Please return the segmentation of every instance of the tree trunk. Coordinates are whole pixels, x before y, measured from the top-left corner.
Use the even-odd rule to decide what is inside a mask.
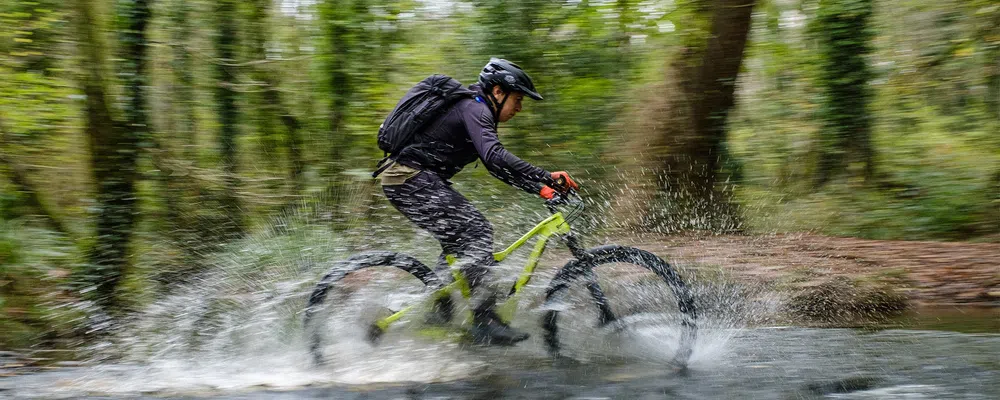
[[[250,107],[254,111],[247,113],[244,119],[252,121],[256,131],[257,141],[264,156],[261,161],[267,165],[266,170],[281,170],[280,146],[283,141],[277,127],[278,104],[270,103],[265,97],[270,87],[276,80],[266,61],[267,54],[268,24],[267,16],[271,0],[255,0],[250,3],[249,17],[247,22],[248,50],[251,60],[261,62],[250,67],[249,75],[253,78],[254,88],[260,85],[261,89],[254,89],[249,97]],[[270,190],[281,191],[281,181],[273,180],[267,185]]]
[[[274,85],[268,83],[268,88],[265,94],[267,101],[280,106],[280,118],[287,131],[286,144],[288,148],[289,156],[289,178],[292,185],[291,190],[291,202],[295,202],[303,196],[305,189],[305,184],[303,174],[305,167],[302,151],[302,138],[299,131],[300,127],[300,123],[287,107],[283,106],[281,101],[280,93]]]
[[[822,63],[820,70],[820,82],[825,95],[821,114],[824,122],[821,132],[816,181],[816,186],[822,186],[838,175],[844,173],[851,161],[861,161],[864,165],[863,175],[869,183],[874,175],[874,148],[871,141],[871,121],[869,105],[872,94],[868,84],[872,74],[865,56],[871,51],[870,41],[873,35],[868,23],[873,13],[872,0],[824,0],[819,3],[817,22]]]
[[[290,193],[292,200],[290,204],[301,197],[305,189],[302,174],[304,167],[302,152],[302,140],[299,132],[300,124],[298,120],[284,104],[281,93],[278,89],[277,71],[273,68],[269,68],[266,62],[256,67],[255,79],[263,84],[264,88],[261,94],[261,112],[258,116],[263,135],[275,135],[273,120],[278,119],[286,130],[284,143],[288,151]],[[254,23],[256,27],[253,41],[254,53],[258,59],[262,60],[266,59],[266,41],[269,34],[267,16],[270,0],[257,0],[254,6]]]
[[[987,89],[987,98],[986,102],[990,113],[996,120],[1000,121],[1000,46],[995,46],[987,58],[994,61],[988,67],[989,72],[986,79]]]
[[[618,46],[625,58],[625,62],[631,61],[629,55],[630,52],[631,26],[634,22],[635,18],[632,11],[631,0],[617,0],[616,6],[616,10],[618,14]]]
[[[328,112],[329,122],[329,141],[330,145],[329,158],[330,167],[328,172],[335,183],[341,179],[339,175],[344,169],[344,147],[348,144],[344,123],[352,88],[348,70],[348,63],[350,52],[348,36],[349,32],[349,24],[353,22],[349,17],[353,8],[353,2],[345,2],[328,0],[324,7],[323,19],[327,27],[326,38],[330,51],[325,73],[330,77],[331,98]]]
[[[218,61],[216,66],[217,84],[215,91],[220,128],[219,143],[224,182],[221,206],[228,220],[227,225],[221,230],[227,235],[240,235],[244,230],[243,215],[237,194],[240,183],[238,175],[237,145],[236,140],[238,133],[238,113],[234,88],[236,72],[230,70],[235,61],[235,54],[237,46],[236,27],[236,16],[234,0],[217,0],[216,5],[217,29],[215,41]]]
[[[354,25],[362,23],[360,18],[367,13],[367,5],[365,0],[340,1],[326,0],[321,9],[321,19],[326,27],[324,40],[329,51],[325,64],[325,75],[330,77],[329,88],[330,99],[328,111],[329,125],[329,151],[324,170],[327,180],[327,200],[332,210],[330,215],[334,216],[330,221],[334,229],[340,229],[343,221],[343,203],[349,199],[352,183],[343,173],[348,167],[353,140],[345,124],[351,98],[355,95],[355,81],[352,77],[352,58],[356,53],[355,46],[359,46],[361,33]]]
[[[171,69],[174,75],[172,103],[175,113],[172,117],[176,119],[175,137],[181,140],[183,159],[193,165],[197,165],[196,128],[196,118],[194,110],[194,80],[193,67],[190,54],[187,48],[191,36],[190,7],[188,1],[177,1],[171,18],[172,30],[172,52]]]
[[[115,291],[129,266],[129,243],[136,220],[136,204],[135,183],[137,178],[136,163],[141,135],[145,130],[142,121],[131,119],[128,127],[117,125],[112,116],[106,98],[103,71],[102,45],[90,0],[77,0],[77,31],[80,38],[81,55],[82,85],[86,97],[85,116],[92,171],[96,185],[96,202],[98,207],[96,241],[90,255],[92,265],[85,278],[94,285],[95,301],[110,312],[120,311]],[[146,62],[145,53],[146,43],[144,30],[149,17],[149,8],[145,1],[122,3],[122,8],[126,13],[126,30],[121,37],[126,54],[122,64],[122,71],[131,87],[126,88],[126,107],[134,107],[129,112],[144,108],[142,83]],[[132,114],[131,118],[142,118]]]
[[[166,114],[165,135],[158,137],[150,133],[150,140],[152,144],[151,160],[157,172],[157,179],[160,191],[160,197],[164,202],[165,214],[161,218],[166,227],[167,234],[175,243],[184,241],[182,231],[189,225],[181,219],[185,217],[181,209],[187,193],[186,187],[174,170],[176,157],[173,150],[177,141],[169,138],[180,138],[181,147],[185,149],[194,148],[191,97],[192,96],[191,83],[190,59],[185,48],[189,27],[187,20],[189,4],[182,1],[174,3],[170,13],[172,49],[170,64],[174,79],[170,83]]]
[[[615,212],[619,224],[631,228],[639,227],[667,232],[686,230],[734,231],[740,229],[738,211],[730,202],[730,190],[719,185],[720,169],[727,156],[724,146],[728,113],[735,103],[735,86],[751,23],[751,13],[756,0],[718,0],[704,5],[712,21],[706,38],[683,49],[670,65],[664,84],[653,88],[654,102],[633,119],[640,121],[638,127],[629,127],[624,130],[637,133],[629,147],[632,159],[628,197],[618,203]]]
[[[170,180],[170,169],[164,165],[160,143],[155,140],[151,131],[148,93],[150,85],[148,44],[146,34],[146,28],[151,18],[150,0],[119,0],[117,4],[117,31],[120,48],[120,59],[118,73],[125,90],[119,101],[119,107],[122,111],[124,126],[123,136],[128,137],[127,141],[134,144],[136,153],[133,157],[131,169],[136,170],[132,181],[139,179],[136,163],[139,149],[152,149],[152,161],[158,172],[158,181]],[[173,196],[166,195],[168,215],[168,220],[173,221],[176,216],[176,203]],[[137,210],[137,205],[132,205],[134,214]]]

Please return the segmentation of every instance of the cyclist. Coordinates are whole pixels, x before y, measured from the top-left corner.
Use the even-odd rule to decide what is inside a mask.
[[[498,123],[508,121],[521,111],[523,96],[542,101],[529,76],[518,66],[506,60],[492,58],[479,75],[478,83],[468,86],[476,95],[459,101],[414,138],[410,144],[394,156],[394,163],[381,174],[383,191],[393,206],[419,227],[429,232],[439,241],[443,251],[439,263],[445,264],[444,254],[455,255],[473,290],[473,326],[470,333],[475,343],[509,345],[528,339],[528,335],[507,325],[493,311],[497,294],[489,279],[489,267],[494,264],[492,226],[470,201],[452,188],[449,180],[465,166],[480,159],[491,175],[510,185],[548,199],[554,198],[557,189],[564,191],[578,186],[566,172],[548,172],[525,161],[508,152],[500,143],[497,132]],[[452,309],[451,299],[443,299],[435,305],[431,320],[450,321]]]

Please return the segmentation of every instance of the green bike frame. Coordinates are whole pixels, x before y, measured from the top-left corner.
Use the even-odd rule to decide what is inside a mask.
[[[514,284],[506,301],[499,305],[497,312],[506,323],[512,321],[516,312],[521,290],[528,284],[545,249],[549,238],[554,235],[562,235],[570,233],[570,227],[568,223],[560,212],[556,212],[538,224],[512,244],[502,251],[493,254],[494,258],[497,262],[501,262],[534,237],[538,238],[524,268]],[[457,268],[452,268],[451,273],[454,278],[452,282],[437,290],[430,297],[434,300],[450,296],[456,289],[467,301],[471,296],[471,291],[467,280],[462,272]],[[376,321],[375,325],[383,331],[410,311],[416,305],[410,305],[391,315]],[[447,255],[446,260],[451,267],[458,261],[453,255]],[[471,319],[471,310],[466,317],[467,321]]]

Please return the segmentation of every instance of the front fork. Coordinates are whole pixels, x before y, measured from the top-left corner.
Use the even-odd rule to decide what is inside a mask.
[[[591,256],[581,244],[578,238],[572,230],[566,234],[561,237],[573,256],[578,259],[583,260],[589,260]]]
[[[565,235],[561,237],[573,255],[577,259],[576,263],[581,268],[582,278],[585,279],[585,287],[591,295],[595,302],[600,312],[599,319],[599,325],[603,326],[616,320],[617,319],[610,307],[606,297],[597,280],[596,274],[593,273],[593,255],[586,251],[573,231],[571,231]]]

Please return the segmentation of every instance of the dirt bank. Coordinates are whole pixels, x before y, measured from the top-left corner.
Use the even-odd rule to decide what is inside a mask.
[[[869,282],[890,288],[906,297],[912,305],[947,305],[951,304],[1000,306],[1000,243],[956,243],[913,241],[885,241],[830,237],[808,234],[783,234],[766,236],[684,236],[642,235],[616,241],[647,249],[682,264],[720,268],[744,279],[787,285],[792,288],[802,288],[819,285],[837,278],[848,278],[856,282]]]

